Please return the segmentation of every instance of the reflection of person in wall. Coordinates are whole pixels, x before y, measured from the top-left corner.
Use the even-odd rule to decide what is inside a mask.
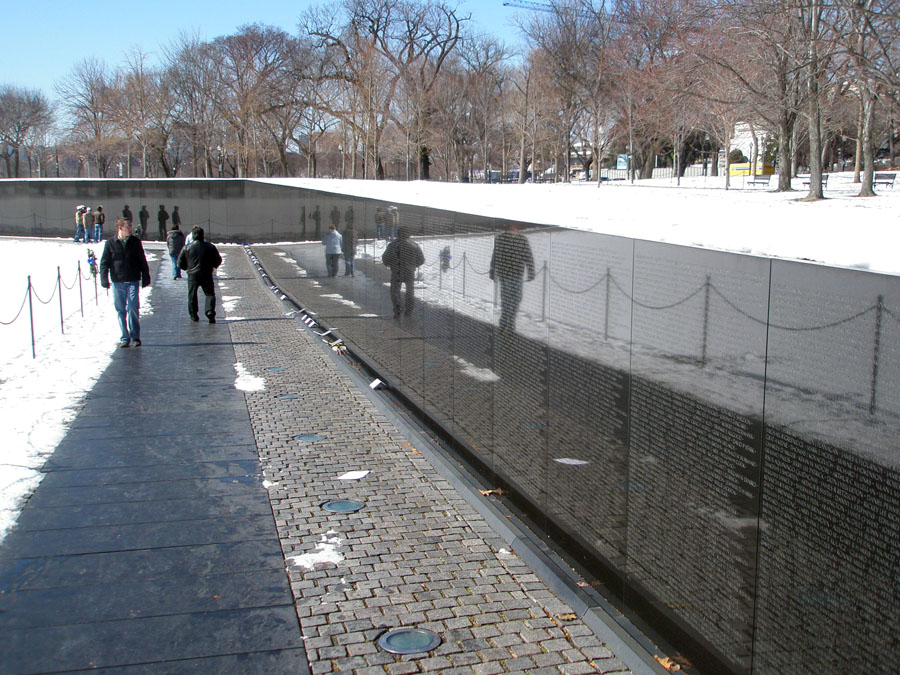
[[[158,219],[159,238],[162,242],[166,240],[167,232],[167,225],[169,218],[169,213],[165,209],[164,205],[160,205],[157,217]]]
[[[326,266],[329,278],[337,276],[339,261],[343,253],[342,246],[342,235],[336,229],[335,225],[331,224],[328,231],[322,238],[322,243],[325,247]]]
[[[408,317],[412,313],[414,302],[414,279],[416,269],[425,262],[424,254],[419,246],[411,239],[408,228],[402,227],[397,230],[397,239],[388,245],[382,257],[383,264],[391,269],[390,292],[393,307],[394,319],[400,318],[402,309]],[[406,287],[405,303],[401,302],[401,287],[404,283]]]
[[[387,238],[393,240],[398,237],[398,231],[400,222],[400,218],[398,208],[393,205],[389,207],[386,220],[386,234]]]
[[[321,233],[321,215],[320,208],[317,204],[314,209],[309,218],[313,221],[314,225],[314,237],[319,237]]]
[[[344,276],[354,276],[354,261],[356,253],[357,243],[357,234],[351,221],[346,227],[342,235],[342,249],[345,265],[345,272]]]
[[[385,238],[385,230],[386,216],[384,208],[380,206],[376,207],[374,216],[376,231],[376,238],[380,240]]]
[[[147,231],[147,227],[150,215],[146,205],[142,205],[138,215],[139,219],[139,226],[134,231],[134,235],[141,239]]]
[[[501,331],[514,331],[517,312],[522,298],[523,282],[523,275],[527,267],[527,280],[532,281],[535,277],[535,269],[533,257],[529,242],[525,236],[518,233],[518,224],[514,222],[507,222],[506,231],[496,237],[488,275],[491,279],[500,282],[500,292],[501,314],[499,325]]]

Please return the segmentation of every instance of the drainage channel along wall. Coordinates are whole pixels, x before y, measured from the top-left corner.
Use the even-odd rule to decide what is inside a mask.
[[[684,638],[696,652],[732,672],[895,672],[900,656],[900,281],[893,276],[668,245],[521,223],[535,266],[532,282],[489,279],[494,243],[503,223],[462,214],[399,205],[397,224],[410,227],[425,255],[412,316],[392,320],[387,271],[379,262],[386,242],[375,238],[377,202],[249,182],[110,182],[105,195],[140,192],[151,205],[163,196],[187,213],[208,214],[215,240],[245,238],[253,241],[317,239],[329,223],[354,224],[362,239],[354,277],[327,277],[322,245],[315,243],[253,248],[281,288],[329,326],[501,481],[516,490],[577,555],[587,554],[613,594],[643,608],[657,624]],[[87,201],[64,181],[55,195],[53,183],[3,182],[2,233],[29,213],[53,214]],[[526,256],[520,239],[504,251]]]

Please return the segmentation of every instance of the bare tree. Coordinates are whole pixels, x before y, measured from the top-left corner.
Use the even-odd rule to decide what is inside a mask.
[[[237,174],[241,178],[257,170],[257,158],[259,118],[285,102],[279,92],[285,89],[285,77],[290,73],[289,56],[293,47],[290,36],[280,29],[258,25],[248,25],[240,28],[237,34],[217,39],[214,43],[220,85],[213,90],[217,111],[230,126],[235,143]]]
[[[109,166],[114,127],[110,96],[112,78],[104,62],[94,59],[87,59],[76,65],[70,75],[56,87],[58,95],[62,98],[61,109],[69,115],[70,125],[77,137],[81,138],[89,147],[100,177],[106,177]]]
[[[2,154],[6,164],[6,177],[19,177],[22,150],[27,146],[29,138],[46,129],[52,121],[50,104],[39,90],[30,90],[10,85],[2,85],[0,89],[0,139],[4,146]],[[32,160],[29,154],[29,165]]]

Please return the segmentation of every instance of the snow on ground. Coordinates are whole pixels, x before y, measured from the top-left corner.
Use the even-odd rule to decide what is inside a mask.
[[[40,468],[65,434],[67,425],[76,417],[80,401],[109,363],[120,335],[111,296],[92,279],[86,253],[91,248],[99,258],[103,246],[78,244],[66,239],[36,241],[0,238],[0,249],[4,262],[0,270],[0,285],[5,291],[0,297],[0,407],[4,441],[0,462],[0,541],[15,521],[22,499],[34,490],[41,478]],[[34,292],[32,299],[35,339],[34,358],[32,354],[30,313],[27,292],[29,274]],[[141,292],[141,315],[152,312],[150,286]],[[57,266],[62,284],[62,330],[60,324],[60,299],[57,286]],[[149,261],[156,259],[152,251],[147,251]]]
[[[732,190],[724,190],[724,178],[683,179],[680,186],[670,179],[625,183],[534,185],[479,185],[292,179],[269,182],[427,206],[665,242],[771,256],[814,260],[830,264],[900,274],[900,256],[896,256],[900,210],[900,184],[893,190],[882,189],[878,198],[862,199],[849,174],[831,174],[825,202],[799,203],[802,192],[779,194],[760,189],[741,189],[742,178],[735,178]],[[40,468],[62,438],[82,399],[111,360],[119,333],[111,298],[98,286],[96,294],[87,263],[87,248],[99,255],[103,245],[85,246],[66,239],[34,241],[0,238],[2,296],[0,300],[0,406],[5,441],[0,460],[0,540],[14,523],[22,502],[41,480]],[[29,274],[34,288],[36,358],[32,358],[26,289]],[[251,380],[236,363],[236,386],[250,390],[264,386],[264,381]],[[60,332],[59,296],[54,294],[58,265],[63,285],[63,328]],[[142,315],[151,311],[151,287],[142,291]],[[469,365],[474,378],[486,380],[495,376]],[[222,297],[226,314],[238,296]],[[79,261],[82,275],[81,294],[77,282]],[[151,260],[158,256],[151,248],[147,252]]]

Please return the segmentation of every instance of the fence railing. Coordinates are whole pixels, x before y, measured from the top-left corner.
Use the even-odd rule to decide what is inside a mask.
[[[43,305],[49,305],[56,296],[59,306],[59,325],[61,334],[65,334],[65,320],[63,300],[63,291],[73,291],[77,283],[79,298],[79,312],[84,318],[84,298],[83,281],[93,281],[95,296],[95,305],[99,306],[98,271],[96,258],[92,250],[88,250],[88,275],[83,274],[81,261],[77,262],[76,276],[69,286],[62,280],[61,267],[57,266],[56,279],[49,297],[45,300],[35,290],[32,280],[32,275],[27,275],[27,284],[21,305],[13,318],[9,321],[0,320],[0,326],[11,326],[21,318],[26,304],[28,305],[28,314],[32,352],[32,357],[36,359],[36,340],[34,316],[34,300]]]

